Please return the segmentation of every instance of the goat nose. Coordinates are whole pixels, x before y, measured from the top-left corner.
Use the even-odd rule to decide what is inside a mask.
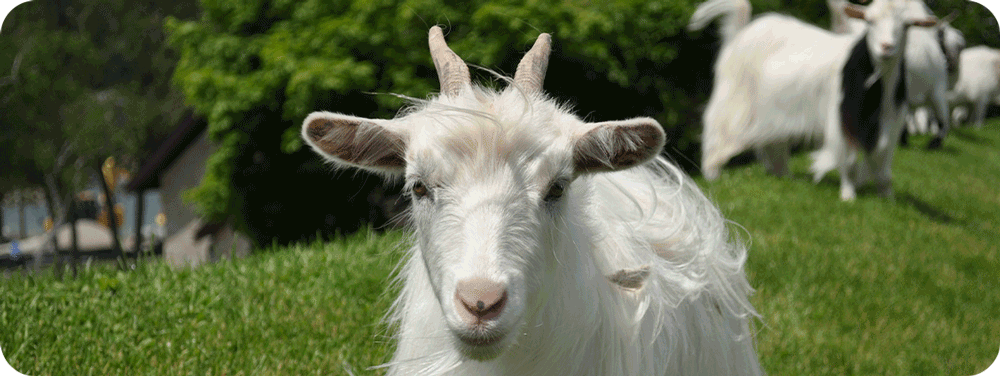
[[[499,283],[481,278],[464,279],[458,282],[455,297],[457,311],[464,321],[470,324],[475,324],[493,319],[503,310],[507,297],[506,288]]]
[[[887,53],[887,54],[892,52],[894,48],[894,44],[885,42],[881,43],[881,45],[884,52]]]

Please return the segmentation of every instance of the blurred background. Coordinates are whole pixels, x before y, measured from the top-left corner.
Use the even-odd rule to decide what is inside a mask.
[[[0,28],[0,197],[0,261],[10,264],[61,262],[62,258],[135,256],[142,253],[161,254],[173,265],[193,265],[245,253],[268,246],[350,233],[367,226],[382,230],[396,225],[407,204],[396,185],[362,172],[336,172],[305,147],[298,136],[302,120],[312,111],[322,110],[389,119],[406,103],[391,93],[420,98],[437,91],[437,78],[425,43],[431,25],[443,25],[451,47],[468,63],[510,75],[539,32],[552,32],[554,47],[544,88],[554,97],[571,105],[590,122],[648,115],[657,119],[668,133],[667,155],[692,174],[697,174],[701,112],[711,90],[713,61],[720,45],[714,28],[689,34],[684,27],[699,0],[653,1],[371,1],[283,0],[122,1],[33,0],[14,9]],[[952,25],[964,33],[968,45],[1000,46],[1000,29],[995,18],[982,6],[965,0],[927,0],[927,4],[940,18],[957,11]],[[825,1],[753,0],[754,15],[777,10],[827,28],[830,19]],[[480,82],[497,83],[488,73],[473,69]],[[77,223],[78,237],[66,223]]]

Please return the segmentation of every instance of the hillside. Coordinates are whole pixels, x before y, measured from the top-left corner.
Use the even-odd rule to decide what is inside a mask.
[[[1000,248],[1000,121],[993,121],[983,130],[955,129],[941,151],[930,152],[915,146],[899,150],[894,166],[895,200],[878,198],[871,187],[861,190],[857,202],[840,203],[835,174],[814,186],[806,174],[808,161],[804,152],[793,159],[791,179],[766,176],[758,164],[727,168],[718,182],[698,182],[729,217],[745,229],[744,238],[752,243],[747,271],[757,291],[752,300],[763,318],[756,325],[760,360],[770,375],[884,375],[933,374],[964,375],[979,373],[995,359],[1000,345]],[[0,348],[13,367],[29,375],[190,374],[233,375],[378,374],[366,369],[387,360],[391,347],[388,329],[378,322],[391,302],[388,279],[399,258],[403,232],[381,235],[361,234],[331,242],[279,249],[192,270],[175,271],[154,260],[127,274],[108,267],[92,267],[75,280],[57,280],[50,274],[27,276],[15,271],[0,279]],[[916,137],[911,145],[925,145],[927,137]]]

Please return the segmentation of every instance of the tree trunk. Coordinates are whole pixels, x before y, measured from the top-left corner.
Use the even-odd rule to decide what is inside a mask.
[[[27,237],[26,225],[25,212],[25,201],[23,189],[18,191],[17,196],[17,205],[19,228],[18,237],[21,242]]]
[[[138,256],[141,252],[143,239],[142,234],[142,230],[144,211],[144,190],[141,189],[136,192],[136,199],[134,229],[134,257],[138,258]]]
[[[105,205],[107,212],[108,222],[108,226],[111,233],[113,252],[119,255],[119,264],[123,271],[128,271],[127,265],[128,261],[124,250],[118,238],[119,231],[114,210],[114,197],[102,173],[102,161],[98,161],[96,165],[96,170],[100,184],[106,198]]]
[[[35,272],[40,270],[42,257],[47,248],[50,244],[54,246],[54,257],[59,257],[55,229],[58,229],[64,222],[68,216],[67,207],[62,203],[72,201],[73,197],[72,192],[62,197],[63,186],[56,172],[44,173],[44,180],[45,184],[43,191],[49,216],[52,220],[52,230],[46,234],[42,247],[33,255]],[[56,164],[57,168],[53,171],[60,171],[73,147],[72,144],[67,144],[57,158]]]
[[[54,267],[53,272],[56,278],[62,281],[65,264],[64,266],[64,255],[60,251],[58,233],[58,228],[54,223],[51,230],[52,234],[53,254],[53,259]]]
[[[75,199],[71,199],[69,203],[69,208],[68,219],[70,223],[71,237],[71,266],[73,278],[77,279],[79,256],[78,236],[77,227],[77,207]]]
[[[4,226],[3,218],[4,220],[4,211],[3,200],[5,196],[5,192],[0,191],[0,242],[6,242],[7,238],[6,240],[3,230]]]
[[[19,241],[22,241],[27,238],[25,211],[25,198],[24,189],[18,191],[18,199],[17,201],[19,221]],[[32,255],[32,269],[37,273],[41,268],[42,255],[45,253],[43,248],[37,249]]]
[[[49,203],[48,211],[55,224],[56,219],[55,214],[64,212],[65,208],[61,194],[62,192],[62,185],[57,177],[53,176],[55,173],[46,174],[45,181],[46,179],[47,192]]]

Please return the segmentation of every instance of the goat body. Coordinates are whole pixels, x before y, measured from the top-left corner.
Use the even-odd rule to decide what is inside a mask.
[[[649,117],[588,124],[542,93],[541,84],[548,56],[548,34],[542,34],[517,69],[510,86],[500,91],[472,85],[465,65],[444,43],[440,28],[433,27],[430,36],[431,51],[441,79],[442,95],[420,101],[393,120],[368,119],[328,112],[312,113],[303,124],[303,137],[314,150],[336,166],[360,168],[405,178],[412,200],[413,243],[398,274],[401,291],[388,318],[396,327],[396,351],[386,366],[392,375],[760,375],[749,321],[757,315],[747,298],[752,291],[743,271],[747,248],[732,238],[719,211],[680,170],[658,155],[665,141],[661,126]]]
[[[1000,50],[984,46],[978,46],[965,49],[961,52],[958,73],[958,78],[949,100],[956,105],[969,105],[973,106],[972,115],[974,124],[978,127],[982,127],[988,105],[1000,94]]]

